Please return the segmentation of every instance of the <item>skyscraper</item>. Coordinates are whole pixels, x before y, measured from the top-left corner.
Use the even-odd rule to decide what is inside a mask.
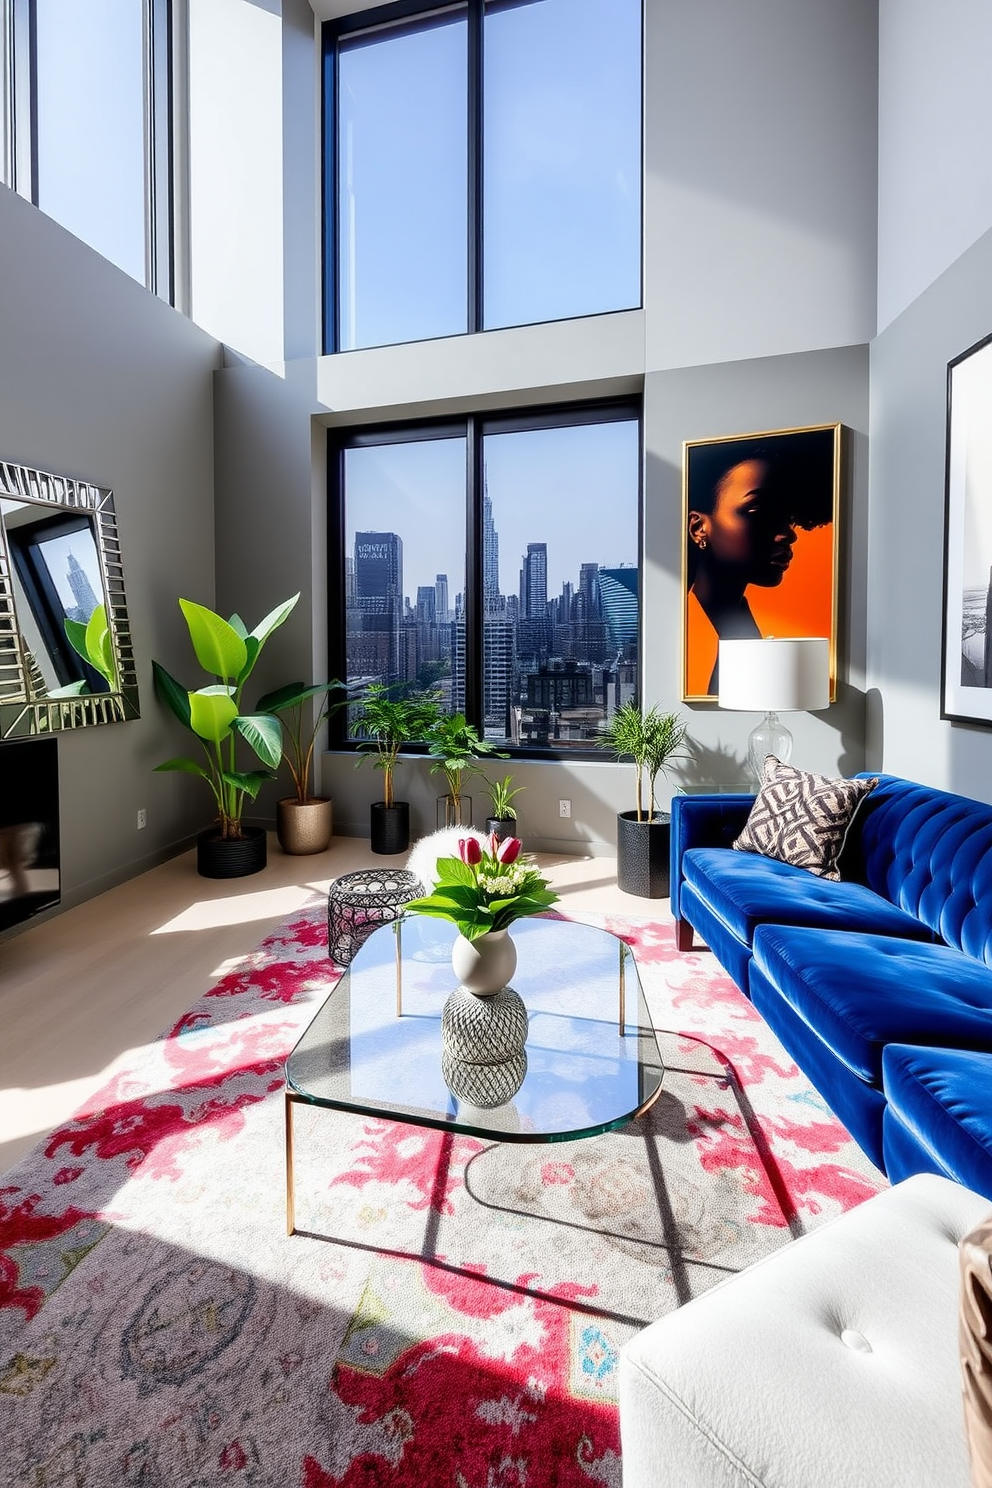
[[[88,622],[98,602],[88,576],[72,552],[68,554],[67,581],[76,602],[74,607],[66,611],[67,617],[84,624]]]
[[[522,562],[520,589],[521,619],[545,619],[547,611],[547,543],[528,543],[527,552]]]
[[[499,583],[499,539],[494,525],[491,499],[486,488],[483,501],[483,583],[484,615],[493,615],[498,613],[500,596]]]
[[[437,573],[435,584],[435,592],[436,596],[435,605],[436,619],[438,623],[445,623],[451,620],[448,595],[448,580],[446,574]]]
[[[403,545],[398,533],[365,531],[355,535],[355,606],[361,618],[361,632],[350,637],[349,675],[377,675],[387,681],[397,680],[403,672],[400,663],[400,633],[403,599]]]
[[[639,617],[638,568],[632,566],[615,569],[600,569],[598,577],[603,616],[606,621],[612,645],[621,653],[637,642]]]

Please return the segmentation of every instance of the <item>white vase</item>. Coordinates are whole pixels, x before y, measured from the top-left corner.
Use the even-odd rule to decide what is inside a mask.
[[[508,984],[516,969],[517,959],[516,948],[506,929],[489,932],[471,941],[459,934],[452,947],[452,967],[461,987],[478,996],[492,995]]]

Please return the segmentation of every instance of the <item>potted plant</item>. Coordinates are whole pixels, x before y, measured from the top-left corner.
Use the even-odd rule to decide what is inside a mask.
[[[598,743],[616,754],[617,759],[632,757],[636,772],[635,810],[617,813],[618,887],[624,892],[649,898],[666,897],[670,890],[669,873],[670,815],[656,810],[656,778],[677,758],[686,735],[686,724],[675,712],[663,713],[654,705],[645,712],[637,704],[628,703],[617,709],[608,722]],[[644,778],[648,781],[648,803],[644,804]]]
[[[278,799],[276,806],[276,826],[278,842],[285,853],[303,855],[326,850],[331,840],[333,825],[333,804],[330,799],[310,793],[310,780],[317,734],[324,721],[347,701],[347,689],[344,683],[333,680],[322,684],[291,683],[260,698],[257,705],[258,712],[271,714],[278,719],[284,739],[283,755],[293,781],[294,795]],[[343,696],[327,702],[328,695],[337,690]],[[312,710],[308,718],[305,711],[309,704]],[[323,702],[314,706],[318,698]]]
[[[463,793],[462,786],[467,775],[479,772],[477,762],[481,756],[509,757],[489,742],[482,739],[463,713],[438,714],[427,736],[431,775],[444,772],[448,793],[438,799],[437,824],[439,828],[472,825],[472,800]]]
[[[494,994],[507,985],[516,967],[516,950],[506,931],[516,919],[542,912],[558,901],[531,857],[521,854],[521,841],[511,837],[501,842],[493,838],[484,846],[473,837],[459,841],[459,856],[438,859],[438,881],[430,894],[408,901],[405,910],[449,920],[456,925],[459,933],[452,950],[452,966],[462,988],[479,996]]]
[[[486,832],[501,841],[515,835],[517,813],[512,804],[513,798],[522,791],[524,787],[512,788],[512,775],[508,774],[503,780],[490,783],[488,787],[491,807],[491,812],[486,822]]]
[[[245,828],[241,819],[246,799],[254,800],[263,780],[271,778],[282,753],[279,721],[269,713],[241,714],[243,688],[268,637],[286,620],[299,598],[298,594],[269,613],[250,633],[237,614],[228,621],[213,611],[185,599],[179,601],[198,663],[215,681],[196,690],[188,690],[158,662],[153,662],[155,688],[159,697],[201,744],[206,762],[184,757],[172,758],[155,767],[159,771],[178,771],[198,775],[207,782],[217,806],[217,820],[213,827],[199,834],[197,842],[197,865],[200,875],[218,878],[237,877],[262,870],[266,861],[266,836],[263,828]],[[239,770],[235,754],[238,738],[248,744],[263,768]]]
[[[394,854],[406,851],[409,845],[409,802],[394,800],[393,779],[401,745],[426,737],[437,717],[438,705],[434,694],[392,696],[389,688],[378,682],[366,687],[351,725],[351,734],[368,736],[360,740],[359,748],[369,752],[359,758],[358,765],[374,755],[374,766],[383,772],[383,799],[370,806],[370,829],[371,851],[382,854]]]

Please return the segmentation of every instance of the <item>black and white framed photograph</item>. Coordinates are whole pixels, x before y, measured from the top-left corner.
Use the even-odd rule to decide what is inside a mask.
[[[948,363],[948,380],[941,713],[943,719],[992,725],[992,419],[992,334]]]

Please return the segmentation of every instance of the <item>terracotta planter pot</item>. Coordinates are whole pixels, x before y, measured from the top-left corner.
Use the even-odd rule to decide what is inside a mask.
[[[219,879],[234,878],[249,875],[265,869],[267,860],[267,841],[265,828],[243,828],[243,836],[238,839],[223,839],[217,828],[211,828],[199,834],[197,840],[197,870],[200,876]]]
[[[282,798],[277,803],[277,836],[280,846],[285,853],[292,855],[306,855],[326,850],[331,840],[333,824],[333,802],[328,798],[315,798],[302,803],[295,798]]]
[[[409,802],[401,801],[387,807],[384,802],[373,802],[370,807],[370,844],[372,852],[385,855],[393,855],[407,851],[410,840],[409,817]]]
[[[617,882],[621,891],[640,897],[659,898],[668,896],[670,891],[670,816],[666,813],[655,813],[654,818],[637,821],[636,812],[628,811],[617,814]]]

